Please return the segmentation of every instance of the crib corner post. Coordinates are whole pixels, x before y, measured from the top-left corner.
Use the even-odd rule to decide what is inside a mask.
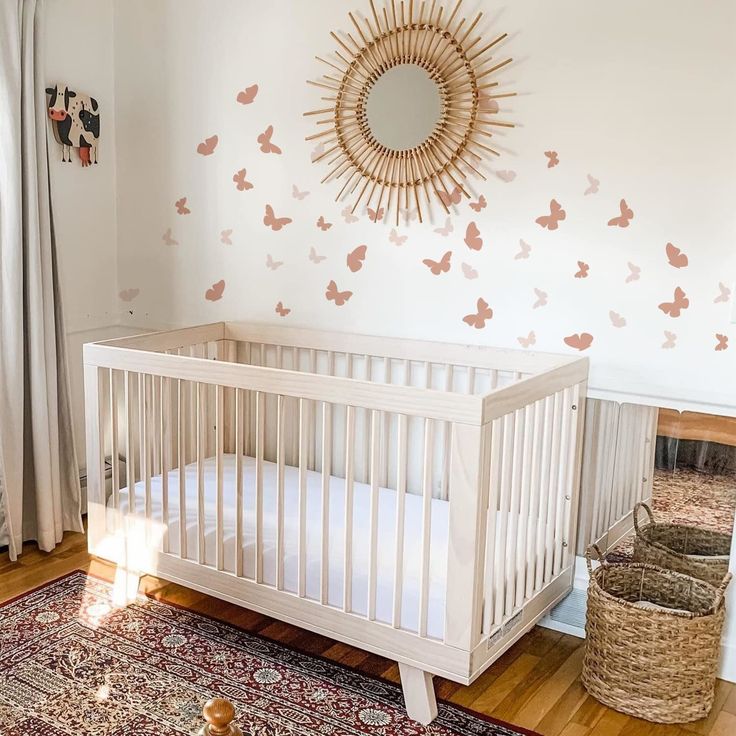
[[[87,513],[88,519],[88,549],[93,555],[104,537],[105,527],[105,504],[104,449],[104,429],[102,423],[102,369],[95,365],[84,363],[85,418],[86,436]]]
[[[486,465],[488,425],[473,425],[453,423],[450,453],[449,506],[449,534],[445,626],[445,644],[470,653],[480,640],[483,596],[483,579],[486,531],[488,483],[483,471]]]
[[[436,697],[432,680],[432,674],[403,663],[399,663],[399,668],[403,693],[408,716],[413,720],[425,726],[432,722],[436,718],[438,711]]]

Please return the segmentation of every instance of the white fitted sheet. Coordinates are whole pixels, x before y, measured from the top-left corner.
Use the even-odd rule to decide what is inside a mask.
[[[405,494],[405,507],[401,627],[411,631],[418,629],[421,562],[422,497],[414,494]],[[427,633],[431,637],[443,639],[448,537],[448,502],[434,499],[431,503],[431,522]],[[392,618],[394,582],[396,518],[396,491],[380,487],[378,497],[376,619],[388,623]],[[370,527],[370,485],[355,481],[353,500],[352,585],[352,611],[363,615],[367,613]],[[345,479],[330,476],[329,500],[328,604],[342,609],[344,580]],[[319,600],[320,572],[322,475],[314,471],[307,471],[306,528],[306,594],[309,599]],[[297,592],[298,488],[298,468],[286,465],[284,469],[284,589]],[[263,576],[265,584],[276,585],[276,464],[263,461]],[[243,456],[243,569],[245,577],[254,578],[255,550],[255,458]],[[224,454],[223,459],[223,524],[225,571],[235,570],[235,454]],[[205,564],[214,566],[216,546],[216,458],[206,458],[204,465]],[[197,560],[197,464],[191,463],[185,467],[187,559]],[[179,555],[179,473],[177,468],[168,473],[169,523],[169,553]],[[151,502],[153,519],[162,523],[162,477],[151,478]],[[135,510],[143,515],[145,486],[139,481],[135,486]],[[120,511],[128,512],[128,489],[120,489]]]

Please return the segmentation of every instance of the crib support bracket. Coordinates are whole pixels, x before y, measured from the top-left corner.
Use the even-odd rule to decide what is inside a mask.
[[[399,663],[399,668],[406,709],[410,718],[426,726],[436,718],[438,711],[436,697],[432,680],[432,674],[403,663]]]

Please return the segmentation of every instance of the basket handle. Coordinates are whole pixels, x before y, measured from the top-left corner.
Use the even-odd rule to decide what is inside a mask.
[[[642,502],[638,502],[634,507],[633,514],[633,521],[636,533],[639,534],[639,511],[643,508],[646,512],[650,523],[653,524],[655,523],[654,515],[650,507],[646,503]]]
[[[724,577],[723,580],[716,590],[716,595],[714,601],[714,610],[718,610],[727,588],[732,578],[732,573],[728,572]]]
[[[592,575],[593,570],[592,565],[592,560],[595,559],[601,563],[605,563],[605,555],[597,544],[591,544],[586,550],[585,558],[589,574]]]

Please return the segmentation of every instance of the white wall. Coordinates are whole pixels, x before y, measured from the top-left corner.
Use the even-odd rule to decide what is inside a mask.
[[[507,184],[494,175],[474,187],[490,204],[478,215],[463,201],[453,218],[454,234],[445,239],[433,231],[443,219],[435,207],[435,222],[399,229],[409,240],[401,248],[388,243],[391,225],[346,224],[340,214],[345,204],[332,202],[340,186],[319,184],[327,168],[309,163],[312,146],[303,139],[315,130],[301,112],[320,106],[319,93],[304,83],[324,71],[314,57],[335,48],[328,31],[348,28],[347,10],[368,10],[362,0],[276,3],[126,0],[115,4],[115,54],[118,151],[118,260],[120,289],[141,289],[124,318],[136,324],[182,324],[226,318],[279,321],[274,309],[279,299],[293,310],[283,322],[361,332],[479,342],[518,347],[517,338],[535,330],[538,350],[567,351],[563,337],[585,331],[593,334],[591,384],[612,399],[640,395],[657,404],[704,402],[706,410],[736,410],[735,349],[715,352],[716,332],[736,337],[729,319],[732,303],[714,303],[721,281],[733,289],[736,270],[733,221],[736,110],[733,89],[736,54],[731,40],[736,8],[730,0],[712,2],[706,14],[698,4],[627,0],[614,4],[520,0],[496,8],[475,0],[463,4],[467,16],[482,6],[489,16],[478,28],[484,33],[510,32],[502,50],[517,60],[498,77],[503,89],[520,93],[501,112],[520,126],[498,137],[504,156],[493,168],[515,170],[516,180]],[[568,217],[556,232],[543,231],[535,222],[553,197],[564,205]],[[461,321],[483,295],[495,312],[484,331],[472,330]],[[675,286],[684,288],[692,304],[677,320],[665,315],[657,305],[671,300]],[[295,222],[275,234],[261,223],[266,202]],[[255,138],[271,123],[283,156],[261,154]],[[421,259],[435,258],[452,249],[452,271],[440,277],[431,276]],[[355,292],[348,305],[338,308],[324,298],[328,280]],[[346,269],[345,255],[360,243],[369,245],[364,268],[354,275]],[[629,229],[607,227],[624,197],[636,213]],[[462,242],[469,221],[477,221],[486,245],[473,253]],[[669,241],[689,255],[689,267],[673,269],[664,254]],[[238,105],[236,93],[255,82],[261,87],[253,105]],[[212,156],[197,155],[196,144],[216,133],[220,143]],[[205,301],[205,289],[222,278],[227,284],[221,301]],[[242,167],[255,188],[238,193],[231,178]],[[535,286],[549,293],[549,306],[533,309]],[[589,173],[601,180],[599,194],[584,196]],[[574,279],[578,259],[590,264],[590,278]],[[328,259],[316,267],[306,258],[311,245]],[[190,215],[176,215],[174,201],[187,195]],[[532,246],[530,259],[515,259],[521,238]],[[641,267],[641,279],[626,284],[629,261]],[[462,261],[480,271],[474,282],[462,277]],[[545,150],[557,150],[561,164],[548,170]],[[675,349],[662,349],[666,329],[678,335]],[[624,329],[612,326],[608,312],[616,311],[628,321]],[[285,264],[274,272],[264,266],[267,253]],[[292,198],[292,184],[312,193],[301,202]],[[320,214],[335,225],[325,233],[314,226]],[[233,246],[220,243],[220,230],[232,228]],[[169,227],[178,246],[165,246],[161,236]]]
[[[120,312],[117,294],[116,167],[113,49],[113,0],[46,0],[46,80],[49,85],[60,83],[95,97],[100,104],[101,130],[98,165],[82,168],[75,150],[72,163],[61,163],[61,148],[54,140],[49,127],[50,166],[56,238],[58,251],[61,287],[67,332],[76,440],[80,463],[84,466],[84,425],[81,345],[87,341],[115,337]]]

